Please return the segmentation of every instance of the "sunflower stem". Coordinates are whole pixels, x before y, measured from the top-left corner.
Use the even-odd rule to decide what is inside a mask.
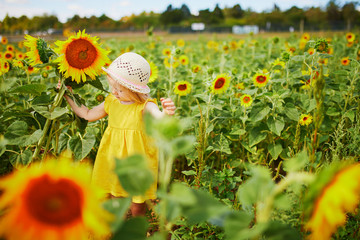
[[[44,143],[47,136],[47,133],[50,127],[52,120],[49,118],[47,118],[42,133],[42,135],[39,140],[37,144],[34,152],[32,157],[32,161],[38,161],[39,159],[39,154],[42,147]],[[53,112],[56,107],[60,105],[64,94],[66,89],[65,85],[63,84],[64,80],[64,79],[61,78],[61,83],[59,91],[55,97],[54,102],[49,111],[51,113]],[[50,136],[48,141],[52,140]]]

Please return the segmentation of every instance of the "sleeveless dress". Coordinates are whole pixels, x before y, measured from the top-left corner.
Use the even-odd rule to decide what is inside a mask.
[[[145,155],[149,168],[153,173],[156,180],[158,173],[158,154],[157,150],[151,143],[151,139],[146,135],[143,124],[143,109],[148,101],[156,103],[154,100],[149,99],[144,103],[123,104],[115,97],[110,93],[105,100],[104,107],[105,111],[108,115],[108,126],[101,140],[99,148],[94,165],[92,177],[92,183],[102,188],[105,192],[117,197],[128,197],[129,195],[122,187],[116,175],[113,171],[115,167],[115,157],[119,158],[123,158],[136,153]],[[145,196],[133,196],[132,201],[135,203],[142,203],[148,199],[156,199],[157,180],[155,181],[145,194]]]

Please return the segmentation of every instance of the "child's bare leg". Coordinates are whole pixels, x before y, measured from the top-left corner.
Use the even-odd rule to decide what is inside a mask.
[[[132,215],[132,216],[136,217],[137,216],[145,216],[145,214],[147,209],[147,205],[144,201],[144,203],[136,203],[132,202],[130,208]]]

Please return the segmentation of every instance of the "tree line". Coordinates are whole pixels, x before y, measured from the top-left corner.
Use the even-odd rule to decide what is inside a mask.
[[[165,30],[172,26],[188,27],[193,23],[201,22],[208,26],[212,26],[227,27],[235,25],[257,25],[262,29],[268,31],[280,31],[289,30],[289,26],[297,30],[304,30],[308,31],[325,30],[349,30],[360,26],[360,13],[356,8],[358,4],[355,0],[341,5],[335,0],[331,0],[323,7],[311,7],[302,9],[295,6],[283,11],[275,4],[271,11],[256,12],[249,9],[243,9],[239,4],[221,9],[217,4],[214,9],[208,9],[200,10],[197,15],[192,14],[188,6],[184,4],[179,8],[175,8],[170,4],[163,13],[148,12],[143,12],[138,15],[133,14],[116,20],[109,17],[104,14],[100,16],[82,17],[75,15],[64,23],[60,22],[57,16],[45,14],[42,16],[37,16],[30,18],[26,16],[22,16],[18,18],[7,15],[0,23],[0,33],[21,34],[25,32],[30,32],[47,31],[51,29],[54,31],[61,31],[65,29],[77,30],[78,29],[86,29],[89,31],[119,31],[138,30],[143,31],[150,28]]]

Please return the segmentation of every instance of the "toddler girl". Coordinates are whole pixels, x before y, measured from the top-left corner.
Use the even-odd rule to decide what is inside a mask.
[[[127,197],[128,193],[122,188],[117,177],[113,172],[115,165],[114,157],[123,158],[136,153],[143,154],[147,158],[148,164],[154,175],[157,180],[158,164],[157,150],[150,143],[148,138],[145,134],[143,127],[143,115],[146,111],[156,118],[160,118],[164,115],[174,115],[176,107],[171,99],[160,99],[164,111],[160,111],[154,100],[149,98],[150,89],[147,85],[150,75],[150,65],[143,57],[135,53],[125,53],[115,59],[107,69],[103,68],[107,75],[108,81],[111,88],[111,94],[108,95],[103,103],[89,110],[85,105],[78,107],[69,96],[65,95],[67,101],[75,113],[80,117],[90,121],[95,121],[108,115],[108,126],[102,138],[94,165],[92,178],[92,182],[99,186],[114,197]],[[131,206],[130,208],[133,216],[144,215],[146,210],[145,199],[156,199],[156,181],[145,194],[145,196],[139,196],[133,197]]]

